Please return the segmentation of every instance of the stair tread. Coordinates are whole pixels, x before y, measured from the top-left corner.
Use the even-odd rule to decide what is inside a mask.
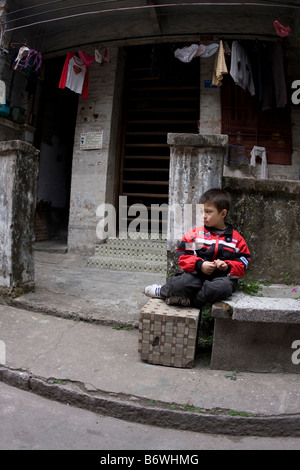
[[[166,263],[148,260],[136,260],[120,258],[113,258],[99,257],[95,256],[89,258],[88,263],[89,266],[100,267],[108,269],[122,270],[137,271],[135,270],[143,271],[166,272]]]
[[[116,248],[110,247],[105,247],[105,245],[102,249],[101,247],[95,251],[95,254],[99,255],[99,256],[107,254],[108,255],[109,254],[118,256],[118,254],[128,254],[128,256],[138,256],[138,258],[141,254],[143,256],[147,255],[152,256],[160,256],[166,257],[166,253],[164,250],[142,249],[135,248],[129,247]]]
[[[117,257],[99,256],[95,255],[90,257],[89,257],[88,261],[95,261],[97,260],[101,261],[118,262],[125,262],[136,263],[143,264],[141,263],[148,264],[164,264],[164,261],[148,259],[141,259],[129,257]]]
[[[167,260],[166,239],[133,238],[125,237],[123,238],[108,238],[102,243],[96,245],[95,254],[88,259],[88,265],[91,266],[109,269],[136,271],[136,270],[143,271],[166,272],[167,264]]]
[[[137,238],[139,239],[132,239],[126,238],[128,239],[114,238],[108,238],[105,240],[105,244],[109,244],[114,245],[112,244],[129,245],[134,245],[132,246],[139,245],[143,246],[145,245],[162,246],[166,246],[166,240],[161,240],[153,239],[153,240]]]

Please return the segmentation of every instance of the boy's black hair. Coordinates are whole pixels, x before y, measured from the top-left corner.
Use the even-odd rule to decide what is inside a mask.
[[[231,198],[228,192],[222,189],[214,188],[209,190],[202,194],[200,198],[200,204],[203,204],[207,202],[213,203],[216,207],[218,211],[219,212],[224,209],[226,209],[228,213],[230,208],[231,200]]]

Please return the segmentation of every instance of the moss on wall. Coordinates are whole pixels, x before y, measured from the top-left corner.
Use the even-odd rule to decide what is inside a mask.
[[[253,258],[250,268],[246,278],[276,283],[300,284],[300,182],[296,181],[247,178],[241,178],[223,177],[223,187],[232,195],[232,207],[228,219],[246,240]]]

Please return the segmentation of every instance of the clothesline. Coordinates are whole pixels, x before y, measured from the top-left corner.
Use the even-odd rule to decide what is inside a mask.
[[[87,98],[88,94],[88,70],[90,66],[94,61],[100,64],[110,61],[109,51],[107,47],[104,47],[100,49],[96,49],[94,55],[89,55],[80,49],[78,52],[78,56],[73,52],[67,53],[59,84],[59,88],[63,88],[68,87],[73,91],[82,95],[83,98]],[[11,43],[10,47],[14,48],[19,47],[13,57],[11,63],[14,70],[23,70],[28,76],[35,75],[40,71],[42,63],[42,54],[34,49],[30,48],[25,42],[21,43]],[[3,97],[4,94],[2,90],[0,93],[0,99],[3,105],[5,101]]]
[[[236,84],[249,91],[253,96],[255,92],[251,69],[251,65],[243,48],[236,39],[232,44],[232,56],[227,40],[224,47],[223,42],[221,39],[219,43],[214,43],[206,45],[200,43],[176,49],[174,55],[183,62],[189,62],[196,57],[205,58],[210,57],[217,53],[214,66],[212,81],[213,86],[222,86],[223,74],[228,74],[227,63],[226,65],[225,54],[231,55],[231,62],[230,73]],[[109,56],[107,46],[103,51],[95,50],[95,55],[92,57],[80,50],[79,57],[72,53],[67,54],[59,84],[59,88],[68,88],[77,93],[82,93],[82,98],[87,98],[88,94],[88,70],[90,65],[95,61],[99,63],[109,62]],[[29,66],[31,71],[37,72],[40,68],[42,63],[42,56],[39,52],[24,45],[19,50],[15,63],[14,69],[27,69]],[[273,22],[277,33],[280,37],[284,37],[291,33],[291,28],[281,25],[277,20]],[[238,69],[238,62],[242,67],[242,71]]]
[[[204,58],[210,57],[216,54],[212,75],[212,85],[219,87],[222,85],[223,75],[229,74],[236,85],[240,86],[243,90],[248,91],[252,96],[256,95],[257,101],[256,105],[258,111],[264,111],[273,107],[282,108],[286,106],[287,102],[287,95],[284,56],[284,50],[281,41],[269,42],[251,41],[235,40],[229,41],[220,39],[219,44],[215,43],[205,46],[202,44],[194,44],[175,50],[174,56],[183,62],[187,63],[193,60],[197,57]]]

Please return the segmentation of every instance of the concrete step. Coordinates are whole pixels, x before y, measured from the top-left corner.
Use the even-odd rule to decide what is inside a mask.
[[[159,239],[139,238],[135,239],[129,238],[107,238],[104,244],[98,245],[96,246],[100,247],[104,245],[108,246],[129,247],[135,247],[143,249],[149,248],[150,249],[157,249],[166,250],[166,240]]]
[[[153,261],[150,259],[137,259],[137,258],[119,257],[94,255],[88,259],[88,266],[93,267],[91,266],[106,269],[118,270],[129,271],[136,271],[153,272],[166,273],[167,263],[165,262],[157,261]]]
[[[109,269],[133,271],[155,272],[166,273],[167,265],[167,261],[166,240],[158,239],[141,238],[133,239],[132,238],[109,238],[102,244],[97,245],[95,249],[95,255],[88,259],[88,265],[105,269]]]
[[[59,240],[48,240],[44,241],[36,241],[34,245],[34,249],[35,251],[39,251],[51,253],[59,253],[66,254],[68,250],[67,243]]]
[[[162,261],[167,261],[166,249],[152,247],[122,246],[114,245],[112,246],[104,244],[103,245],[97,246],[95,250],[95,256],[103,257],[134,258],[143,260]]]
[[[100,258],[107,258],[111,259],[116,258],[133,260],[148,261],[162,263],[167,263],[166,255],[158,253],[152,253],[139,251],[129,250],[119,249],[121,250],[112,250],[108,248],[100,252],[96,252],[94,256]]]

